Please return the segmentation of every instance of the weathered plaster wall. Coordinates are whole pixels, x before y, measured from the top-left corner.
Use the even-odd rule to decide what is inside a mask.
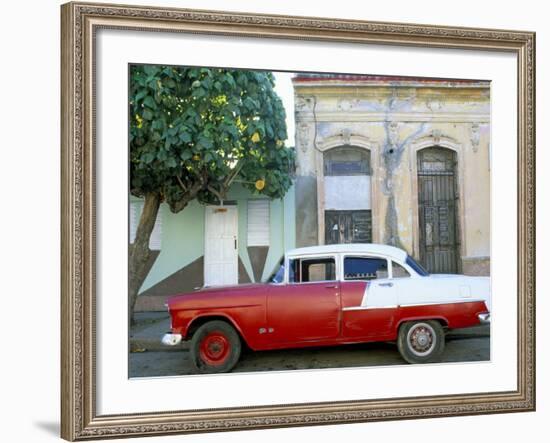
[[[295,80],[297,163],[296,209],[297,213],[296,242],[298,246],[324,243],[324,202],[322,158],[323,152],[335,146],[350,145],[363,147],[371,151],[372,187],[373,241],[396,245],[418,257],[418,252],[417,150],[430,146],[442,146],[457,151],[457,167],[460,250],[464,271],[487,273],[490,250],[490,163],[490,127],[489,86],[487,82],[470,83],[397,81],[393,82],[369,82],[322,80],[302,82]]]
[[[313,176],[296,176],[295,186],[296,230],[296,246],[299,247],[316,245],[318,241],[317,199],[317,179]]]

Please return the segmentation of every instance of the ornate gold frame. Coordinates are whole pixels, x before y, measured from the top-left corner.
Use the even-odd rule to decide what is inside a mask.
[[[535,410],[535,33],[510,31],[283,16],[99,4],[71,3],[62,6],[62,57],[61,61],[62,83],[62,208],[61,212],[62,226],[61,378],[61,436],[69,440],[278,427],[479,414]],[[420,46],[434,48],[460,48],[511,52],[517,55],[518,64],[518,382],[516,391],[443,396],[236,408],[98,416],[95,409],[95,295],[94,80],[94,33],[99,28],[216,34],[341,42],[349,42]]]

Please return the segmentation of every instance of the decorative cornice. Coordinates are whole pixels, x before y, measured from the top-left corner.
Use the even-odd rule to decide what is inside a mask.
[[[358,89],[362,91],[368,91],[372,89],[383,88],[394,88],[405,89],[410,88],[425,89],[462,90],[488,90],[491,86],[486,82],[474,82],[470,83],[456,82],[451,80],[444,82],[438,81],[431,82],[427,81],[403,80],[390,80],[350,81],[323,80],[303,82],[293,82],[295,89],[305,92],[311,89],[325,89],[329,90],[335,88],[353,88],[352,95]]]
[[[375,122],[386,122],[390,116],[392,121],[400,121],[412,123],[432,122],[433,123],[490,123],[490,115],[486,114],[458,113],[449,113],[451,112],[439,113],[389,112],[363,112],[357,111],[339,112],[340,111],[327,112],[319,111],[315,113],[315,120],[312,113],[301,112],[297,113],[296,121],[305,123],[320,122],[358,122],[362,123]]]

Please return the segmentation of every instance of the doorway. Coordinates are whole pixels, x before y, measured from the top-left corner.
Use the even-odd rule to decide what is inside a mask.
[[[238,224],[238,215],[236,206],[207,206],[205,210],[205,246],[204,269],[204,286],[232,285],[238,283],[238,250],[237,246]]]
[[[460,273],[460,266],[459,255],[460,247],[458,227],[457,208],[458,196],[456,166],[456,153],[452,150],[440,147],[431,147],[419,151],[417,156],[418,166],[418,178],[419,232],[420,260],[430,273]]]

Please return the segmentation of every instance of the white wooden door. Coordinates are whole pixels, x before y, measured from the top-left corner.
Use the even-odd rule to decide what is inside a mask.
[[[237,208],[234,206],[227,206],[223,207],[215,206],[206,206],[205,229],[205,250],[204,281],[206,286],[229,285],[238,283],[238,252],[237,245],[238,221]]]

